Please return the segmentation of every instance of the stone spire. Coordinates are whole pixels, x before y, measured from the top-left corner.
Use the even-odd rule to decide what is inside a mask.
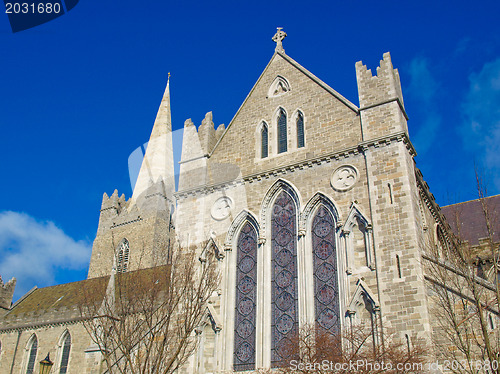
[[[133,194],[133,200],[136,201],[147,189],[153,185],[163,181],[165,188],[166,197],[172,198],[175,187],[172,136],[172,129],[169,87],[170,72],[169,74],[166,89],[161,102],[147,147],[140,171],[136,182]]]
[[[282,27],[278,27],[277,30],[276,34],[273,36],[272,40],[276,42],[277,44],[275,50],[277,52],[285,53],[285,51],[283,47],[282,42],[287,35],[282,29]]]

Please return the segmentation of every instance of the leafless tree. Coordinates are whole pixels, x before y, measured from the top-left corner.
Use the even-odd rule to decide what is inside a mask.
[[[207,303],[220,284],[215,255],[210,254],[201,261],[197,250],[178,247],[170,250],[168,264],[131,272],[119,273],[113,272],[105,289],[92,289],[82,290],[85,294],[80,309],[84,321],[83,324],[94,342],[103,354],[103,363],[106,373],[157,374],[172,373],[184,365],[195,349],[194,332],[207,312]]]
[[[470,218],[466,216],[457,208],[452,217],[446,217],[455,229],[448,226],[442,228],[438,236],[437,243],[430,243],[425,258],[427,280],[430,281],[432,313],[437,329],[434,335],[436,352],[440,361],[449,363],[446,368],[454,373],[500,373],[499,362],[500,336],[498,329],[500,299],[498,276],[499,243],[495,241],[500,223],[490,209],[484,184],[480,174],[476,172],[478,195],[486,238],[481,238],[481,245],[472,245],[466,238],[462,230],[463,224],[467,225]],[[485,269],[486,262],[489,268]]]
[[[281,347],[280,355],[287,358],[280,364],[281,368],[276,370],[280,373],[298,373],[309,374],[334,373],[339,374],[356,372],[362,374],[389,373],[426,373],[424,345],[419,341],[415,341],[410,345],[387,332],[383,343],[375,345],[373,338],[373,329],[362,323],[359,323],[344,333],[333,334],[328,331],[317,328],[313,325],[307,325],[301,328],[293,339],[287,344]]]

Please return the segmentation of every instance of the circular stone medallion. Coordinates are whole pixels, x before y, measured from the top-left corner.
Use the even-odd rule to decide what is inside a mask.
[[[331,185],[335,190],[340,191],[345,191],[350,189],[355,184],[359,177],[358,170],[354,166],[350,165],[343,165],[336,169],[333,173],[331,180]]]
[[[214,203],[211,209],[211,215],[213,219],[218,220],[218,221],[223,220],[229,216],[231,208],[233,207],[233,203],[232,199],[226,196],[225,196],[218,198]]]

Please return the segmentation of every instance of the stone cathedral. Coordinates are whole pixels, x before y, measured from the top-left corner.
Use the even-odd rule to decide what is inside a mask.
[[[49,350],[57,373],[99,373],[100,354],[79,322],[74,298],[80,288],[108,277],[113,267],[119,272],[130,272],[155,265],[174,236],[182,246],[196,246],[201,253],[214,250],[223,279],[219,290],[211,299],[206,319],[197,332],[198,346],[185,371],[191,373],[208,373],[251,370],[272,367],[281,360],[278,348],[305,324],[316,324],[334,334],[360,321],[370,321],[376,341],[384,328],[396,331],[400,339],[432,339],[433,330],[422,258],[426,244],[436,242],[444,218],[414,162],[416,153],[409,138],[406,115],[398,70],[393,67],[389,53],[384,54],[375,73],[358,61],[355,65],[360,104],[352,103],[285,53],[283,46],[284,31],[279,29],[273,39],[277,46],[271,59],[228,126],[215,126],[210,111],[198,127],[189,119],[185,122],[178,189],[175,184],[169,83],[162,99],[132,197],[104,194],[87,280],[33,290],[11,306],[14,281],[0,285],[0,373],[29,373]]]

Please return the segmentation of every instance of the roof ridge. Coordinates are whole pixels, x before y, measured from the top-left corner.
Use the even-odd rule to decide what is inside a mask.
[[[481,198],[476,198],[478,199],[474,199],[466,201],[450,204],[441,206],[441,208],[449,207],[459,205],[473,202],[482,200],[481,199]],[[491,198],[500,197],[500,194],[495,195],[489,196],[482,198],[484,199],[489,199]]]

